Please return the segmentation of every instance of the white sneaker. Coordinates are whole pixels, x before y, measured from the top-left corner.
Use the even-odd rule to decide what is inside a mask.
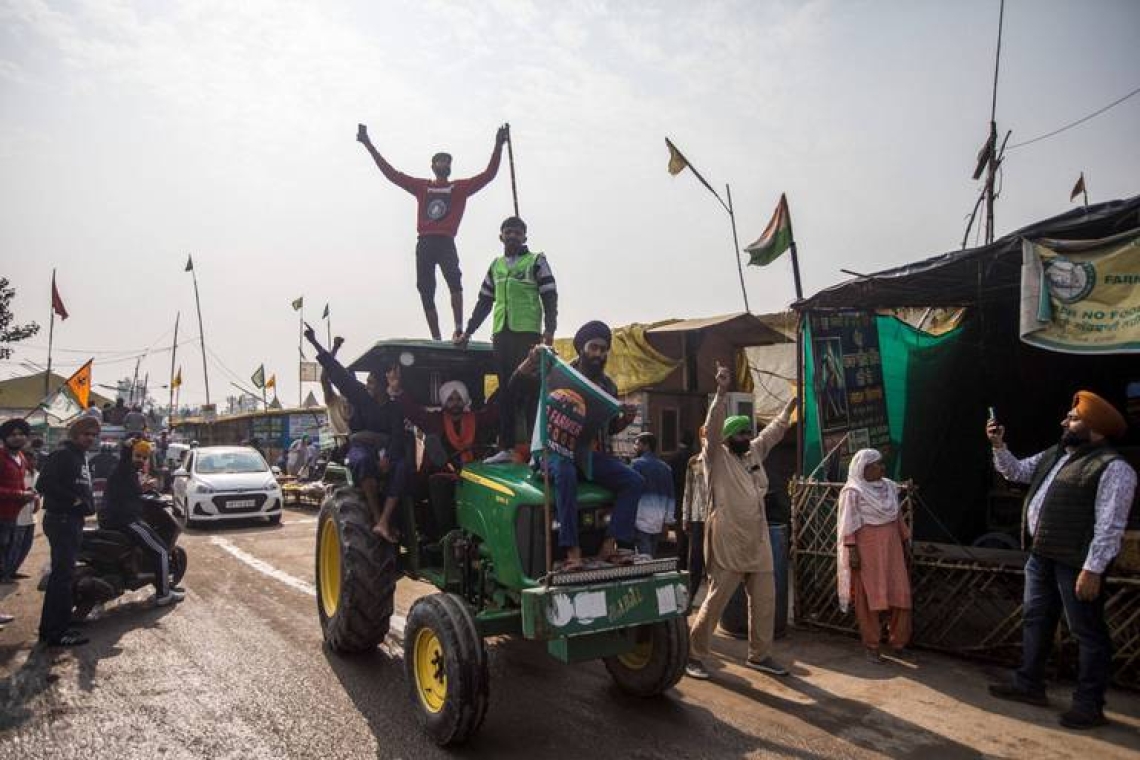
[[[514,455],[512,451],[506,450],[501,450],[495,454],[482,460],[484,464],[499,464],[514,463]]]
[[[164,596],[156,596],[154,600],[156,606],[166,606],[183,600],[185,596],[184,592],[171,589]]]

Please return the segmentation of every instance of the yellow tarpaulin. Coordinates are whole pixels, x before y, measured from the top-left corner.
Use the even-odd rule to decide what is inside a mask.
[[[646,336],[647,330],[676,321],[668,320],[649,324],[636,323],[614,329],[612,345],[605,372],[617,383],[619,395],[624,395],[661,382],[680,365],[680,360],[671,358],[659,352],[651,346]],[[572,338],[556,338],[555,351],[568,362],[576,357]],[[498,387],[497,377],[488,377],[485,382],[485,391],[488,396]]]

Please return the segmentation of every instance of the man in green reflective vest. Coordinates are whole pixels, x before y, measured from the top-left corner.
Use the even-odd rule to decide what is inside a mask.
[[[511,375],[527,356],[529,350],[540,341],[552,345],[557,321],[557,292],[555,280],[544,254],[527,249],[527,226],[519,217],[509,217],[501,224],[500,237],[504,247],[504,254],[493,261],[482,284],[476,304],[465,330],[455,338],[456,345],[465,345],[489,314],[492,318],[492,340],[499,383],[499,452],[488,459],[486,463],[504,463],[513,461],[519,400],[513,397],[508,386]]]

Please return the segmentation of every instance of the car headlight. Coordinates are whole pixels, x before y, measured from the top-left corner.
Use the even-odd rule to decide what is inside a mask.
[[[263,489],[269,491],[273,491],[278,488],[278,484],[275,478],[269,478],[262,486]]]
[[[214,489],[206,484],[200,483],[194,487],[193,492],[201,494],[209,494],[214,493]]]

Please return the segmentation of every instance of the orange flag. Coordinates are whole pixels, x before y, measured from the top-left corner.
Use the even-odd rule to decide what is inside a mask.
[[[80,405],[85,409],[89,406],[89,402],[91,387],[92,365],[93,360],[89,360],[85,364],[66,381],[66,385],[71,391]]]

